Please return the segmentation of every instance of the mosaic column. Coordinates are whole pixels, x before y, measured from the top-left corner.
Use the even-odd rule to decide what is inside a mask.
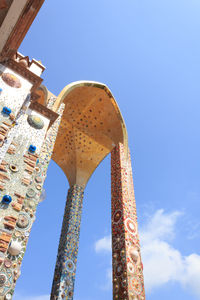
[[[43,185],[56,138],[64,107],[62,104],[56,113],[49,108],[33,100],[31,93],[33,86],[31,77],[32,75],[35,83],[41,83],[41,78],[34,74],[23,65],[19,69],[21,73],[19,75],[12,67],[18,65],[18,61],[10,61],[10,67],[0,64],[0,300],[12,300],[16,283],[19,276],[22,262],[26,249],[32,226],[35,220],[36,209],[41,200]]]
[[[62,227],[59,245],[57,259],[54,276],[51,295],[51,300],[58,300],[62,299],[71,300],[73,299],[73,295],[75,278],[78,248],[80,231],[80,227],[82,207],[83,195],[85,189],[75,184],[68,191],[67,201],[64,214]]]
[[[143,274],[143,267],[141,259],[138,231],[136,209],[132,176],[132,172],[130,154],[124,148],[123,144],[119,144],[111,151],[111,173],[112,187],[111,185],[112,193],[112,251],[113,273],[113,299],[134,300],[144,300],[145,296]]]

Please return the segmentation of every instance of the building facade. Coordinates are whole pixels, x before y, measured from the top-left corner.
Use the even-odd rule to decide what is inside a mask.
[[[73,83],[66,86],[56,98],[47,88],[43,86],[41,76],[45,68],[40,62],[18,53],[18,49],[30,26],[38,12],[44,0],[2,0],[0,4],[0,199],[0,300],[13,298],[15,285],[20,274],[20,269],[28,240],[35,217],[36,210],[43,197],[43,185],[51,158],[61,167],[68,179],[70,187],[68,191],[51,293],[50,300],[67,299],[73,299],[81,220],[84,190],[90,177],[97,167],[106,156],[111,152],[112,212],[113,291],[113,299],[134,300],[145,300],[142,266],[138,234],[136,210],[132,177],[131,163],[126,128],[124,121],[117,104],[110,90],[103,84],[95,82],[83,81]]]

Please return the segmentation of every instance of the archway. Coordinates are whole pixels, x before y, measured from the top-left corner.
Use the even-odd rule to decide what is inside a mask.
[[[53,159],[62,169],[66,175],[70,184],[64,216],[52,289],[51,299],[73,299],[73,293],[76,269],[80,228],[82,204],[84,189],[90,177],[96,168],[106,155],[111,152],[111,159],[112,169],[111,173],[112,183],[112,238],[113,260],[113,295],[114,299],[144,299],[144,290],[142,266],[140,253],[139,240],[137,230],[137,220],[133,186],[132,177],[131,162],[128,147],[126,127],[117,104],[108,88],[101,83],[80,81],[71,84],[65,87],[58,97],[53,107],[54,112],[58,109],[62,102],[65,106],[54,149],[53,155]]]

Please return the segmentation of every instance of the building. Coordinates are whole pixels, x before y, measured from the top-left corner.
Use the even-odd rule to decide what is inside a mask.
[[[137,228],[137,222],[130,155],[129,151],[126,127],[117,104],[109,89],[103,84],[96,82],[81,81],[67,85],[56,98],[42,83],[41,75],[45,69],[42,63],[19,53],[18,49],[44,0],[1,0],[0,5],[0,141],[0,189],[1,193],[0,214],[0,299],[12,299],[16,282],[20,274],[20,268],[25,251],[38,203],[42,201],[42,188],[46,175],[49,162],[51,158],[61,167],[68,179],[70,187],[68,193],[56,263],[51,295],[51,299],[73,299],[73,293],[77,260],[83,195],[85,187],[91,175],[104,158],[111,152],[112,210],[113,285],[113,299],[134,300],[145,300],[143,277],[143,272]]]

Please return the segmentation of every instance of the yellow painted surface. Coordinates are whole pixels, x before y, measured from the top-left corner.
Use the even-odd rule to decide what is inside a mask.
[[[112,149],[120,142],[127,146],[127,134],[125,124],[115,100],[108,88],[103,83],[80,81],[71,84],[65,87],[60,94],[57,99],[54,106],[54,111],[56,111],[61,103],[65,103],[65,108],[55,145],[53,155],[53,160],[62,168],[68,179],[70,186],[77,184],[84,187],[92,174],[99,164]]]

